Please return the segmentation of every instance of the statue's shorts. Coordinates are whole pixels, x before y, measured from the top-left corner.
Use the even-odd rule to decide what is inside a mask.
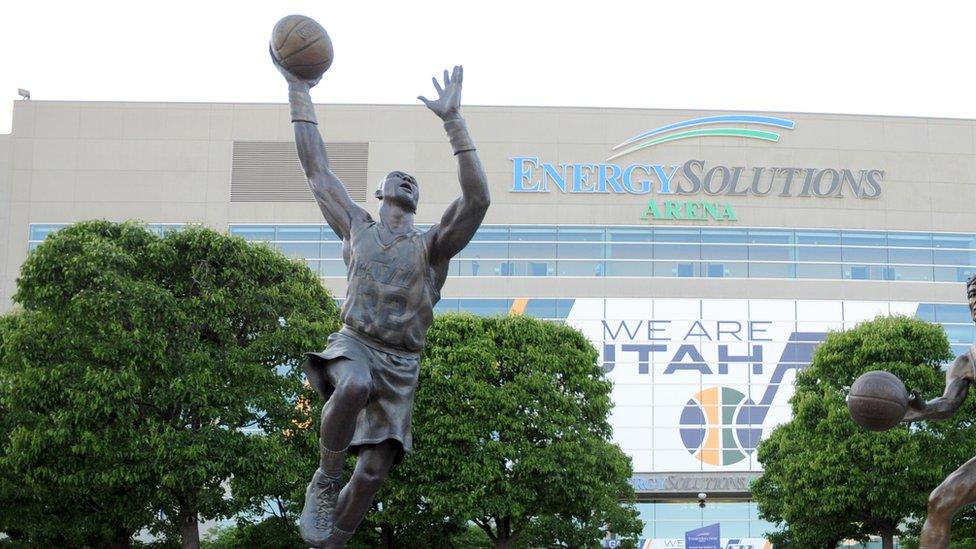
[[[307,353],[303,367],[313,388],[327,401],[335,389],[326,372],[332,362],[340,358],[346,358],[368,369],[371,389],[367,404],[357,417],[355,431],[349,450],[355,453],[360,446],[377,444],[390,439],[398,441],[404,453],[412,451],[411,416],[419,373],[419,354],[398,353],[389,349],[383,350],[376,343],[369,341],[346,328],[329,336],[326,349],[321,352]],[[402,451],[397,461],[403,456]]]

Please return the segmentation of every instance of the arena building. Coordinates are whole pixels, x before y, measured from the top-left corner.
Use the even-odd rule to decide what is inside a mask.
[[[600,350],[602,363],[615,383],[614,436],[633,461],[647,548],[680,547],[688,531],[718,523],[724,546],[763,548],[769,525],[758,518],[748,485],[761,471],[754,447],[775,425],[788,419],[792,382],[826,332],[889,312],[912,315],[943,324],[957,353],[975,339],[962,284],[976,269],[976,241],[972,210],[976,177],[976,121],[789,113],[730,113],[701,111],[469,106],[463,109],[490,180],[493,203],[481,230],[453,265],[438,310],[487,314],[522,313],[568,323],[581,329]],[[292,257],[305,259],[337,297],[345,294],[345,272],[339,242],[312,201],[294,151],[292,130],[286,105],[17,101],[10,136],[0,136],[0,282],[3,308],[9,308],[18,269],[33,246],[62,225],[84,219],[142,220],[159,229],[198,222],[251,240],[270,242]],[[454,160],[440,122],[422,106],[320,105],[317,113],[335,170],[356,200],[375,212],[371,189],[392,169],[415,174],[422,188],[418,222],[431,225],[459,193]],[[697,493],[708,494],[705,508],[698,507]]]

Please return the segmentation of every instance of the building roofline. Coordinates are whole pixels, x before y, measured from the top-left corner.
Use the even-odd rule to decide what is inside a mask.
[[[469,104],[464,104],[465,108],[492,109],[541,109],[591,111],[656,112],[735,113],[761,113],[823,117],[854,117],[884,119],[940,120],[962,122],[976,122],[976,118],[895,114],[877,114],[778,110],[674,107],[593,106],[551,105]],[[13,101],[15,106],[23,103],[36,104],[58,104],[125,105],[129,104],[143,106],[232,106],[285,107],[288,103],[280,102],[266,102],[244,101],[240,102],[224,101],[219,102],[197,101],[120,100],[67,100],[33,99],[28,102],[24,101]],[[364,108],[383,107],[424,108],[421,103],[359,103],[337,102],[315,102],[316,106],[359,107]]]

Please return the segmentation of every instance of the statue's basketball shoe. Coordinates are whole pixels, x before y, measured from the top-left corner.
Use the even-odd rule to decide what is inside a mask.
[[[332,534],[334,519],[334,514],[339,494],[342,488],[339,477],[330,477],[320,467],[315,473],[307,488],[303,510],[300,519],[300,533],[303,540],[312,547],[325,547]]]

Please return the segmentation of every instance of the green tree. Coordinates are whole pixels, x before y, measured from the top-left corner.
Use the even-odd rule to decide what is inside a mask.
[[[641,528],[628,482],[631,472],[630,460],[610,439],[611,384],[597,366],[597,352],[582,334],[569,326],[518,316],[490,318],[451,314],[438,317],[428,332],[413,420],[416,453],[397,467],[380,497],[384,509],[373,518],[377,523],[402,524],[419,507],[431,516],[476,523],[496,547],[537,546],[598,547],[603,527],[635,539]],[[452,529],[457,522],[442,521]]]
[[[202,541],[200,549],[250,549],[254,548],[269,549],[306,549],[308,545],[303,543],[293,520],[276,516],[271,516],[254,523],[243,522],[234,525],[217,528],[209,533]]]
[[[336,305],[310,270],[270,249],[198,227],[156,236],[139,225],[99,221],[75,224],[49,237],[24,263],[14,299],[21,309],[5,318],[0,359],[0,406],[5,410],[0,442],[0,470],[20,488],[0,504],[2,528],[36,544],[127,546],[133,533],[162,516],[158,531],[178,530],[184,547],[199,547],[198,519],[232,516],[244,503],[227,496],[230,479],[257,498],[261,487],[290,483],[299,468],[289,444],[311,446],[314,415],[296,402],[313,397],[298,367],[305,351],[320,346],[337,325]],[[11,493],[0,486],[0,497]]]
[[[845,538],[863,539],[872,534],[880,535],[886,548],[892,547],[892,541],[905,517],[924,518],[928,494],[973,446],[960,426],[976,417],[971,403],[951,423],[902,425],[878,434],[861,429],[852,421],[844,399],[851,383],[862,373],[872,370],[892,371],[910,387],[932,396],[944,390],[944,375],[940,365],[951,358],[949,343],[941,327],[908,317],[880,317],[846,331],[830,333],[814,354],[811,366],[797,375],[795,394],[790,401],[793,420],[778,427],[760,445],[757,453],[765,472],[752,486],[761,516],[788,528],[779,534],[781,544],[798,547],[836,547],[837,540]]]

